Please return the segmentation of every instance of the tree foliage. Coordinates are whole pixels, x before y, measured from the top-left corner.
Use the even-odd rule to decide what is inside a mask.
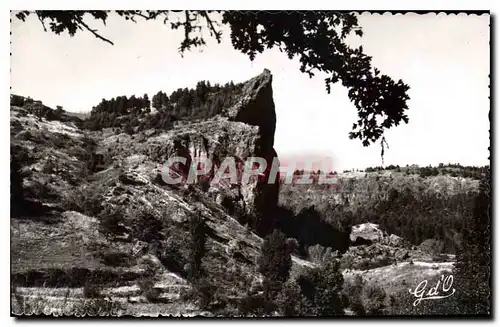
[[[277,308],[280,315],[285,317],[308,316],[312,315],[312,310],[310,302],[307,300],[301,292],[301,289],[297,282],[292,280],[285,283],[281,291],[278,295],[276,299]]]
[[[381,138],[382,148],[384,143],[384,130],[398,125],[402,122],[408,123],[407,108],[409,86],[401,80],[396,81],[381,72],[371,64],[371,57],[365,54],[362,47],[352,48],[346,43],[346,38],[353,33],[361,37],[363,33],[358,23],[357,16],[353,13],[326,11],[285,12],[261,11],[183,11],[174,15],[169,11],[116,11],[116,14],[128,21],[161,19],[165,24],[170,23],[171,29],[184,29],[184,38],[179,47],[181,54],[190,49],[206,45],[204,30],[220,43],[222,39],[222,25],[229,27],[231,43],[235,49],[247,55],[252,60],[266,49],[277,48],[291,58],[298,57],[300,64],[300,71],[307,74],[311,77],[318,73],[326,74],[325,82],[326,90],[330,93],[331,86],[340,81],[348,90],[348,95],[358,111],[358,119],[353,125],[349,137],[353,139],[360,139],[365,147]],[[21,11],[16,14],[17,19],[25,21],[27,16],[34,13],[40,21],[45,31],[49,30],[56,34],[67,32],[72,36],[81,31],[86,31],[103,41],[113,44],[111,40],[104,37],[91,27],[89,21],[98,20],[105,24],[109,16],[109,11]]]
[[[206,251],[205,244],[206,246],[206,229],[205,222],[200,212],[198,212],[191,217],[189,222],[190,238],[190,245],[189,243],[190,251],[190,278],[194,280],[198,279],[203,275],[202,264],[202,260],[205,255]]]
[[[291,257],[287,243],[287,240],[284,234],[277,230],[275,230],[265,237],[261,249],[261,256],[259,260],[259,272],[264,276],[264,286],[266,294],[270,298],[274,298],[276,294],[280,291],[283,283],[285,283],[289,276],[292,263]]]

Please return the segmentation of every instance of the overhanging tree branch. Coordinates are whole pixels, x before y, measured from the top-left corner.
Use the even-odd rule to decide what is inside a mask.
[[[112,45],[114,45],[114,43],[108,39],[105,38],[100,35],[96,32],[98,30],[94,30],[89,27],[80,17],[79,19],[77,19],[78,22],[89,31],[97,38],[102,40]]]
[[[220,43],[222,32],[216,28],[222,23],[231,29],[230,38],[233,48],[252,58],[268,49],[276,47],[290,58],[298,57],[301,71],[312,77],[317,72],[327,73],[325,81],[326,89],[329,94],[331,85],[341,82],[348,91],[349,98],[357,110],[359,119],[354,123],[348,138],[361,140],[363,145],[367,146],[384,137],[384,131],[403,122],[408,124],[407,107],[409,85],[381,73],[371,65],[371,57],[364,53],[362,47],[352,49],[344,40],[351,32],[362,37],[362,31],[354,13],[343,13],[328,11],[305,11],[301,12],[291,11],[215,11],[222,13],[222,19],[212,19],[209,15],[210,11],[192,11],[174,11],[181,15],[178,21],[171,22],[170,27],[175,30],[180,27],[184,29],[184,38],[180,44],[179,51],[181,55],[192,48],[206,45],[202,32],[204,28],[210,30],[210,35]],[[105,24],[108,17],[108,11],[35,11],[43,25],[44,19],[49,19],[50,23],[47,27],[56,34],[66,31],[72,36],[79,30],[87,30],[99,39],[113,45],[112,41],[100,35],[97,30],[91,28],[83,21],[83,15],[89,14],[95,19],[102,20]],[[147,20],[154,20],[164,14],[164,24],[168,21],[170,12],[165,10],[151,11],[130,10],[117,12],[120,17],[135,22],[134,16]],[[15,16],[22,21],[33,12],[20,10]],[[198,23],[200,17],[205,20],[207,25]],[[381,122],[376,121],[378,117],[385,119]],[[193,35],[193,31],[201,34]]]

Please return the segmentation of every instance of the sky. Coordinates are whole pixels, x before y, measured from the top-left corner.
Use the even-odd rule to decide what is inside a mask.
[[[336,84],[329,95],[326,91],[321,74],[311,78],[300,72],[298,59],[290,60],[276,49],[269,50],[260,55],[252,62],[244,55],[232,48],[227,30],[221,44],[211,41],[201,50],[193,50],[181,56],[177,50],[183,37],[182,32],[172,30],[161,21],[130,23],[111,15],[105,27],[101,22],[93,21],[91,26],[98,29],[101,34],[114,42],[113,46],[97,39],[89,33],[79,33],[72,37],[45,32],[37,19],[33,16],[23,23],[13,18],[11,26],[11,92],[40,100],[52,107],[60,104],[68,111],[87,112],[104,98],[108,99],[121,95],[142,95],[146,92],[151,97],[160,90],[169,93],[180,87],[194,87],[199,80],[223,83],[230,81],[241,82],[261,73],[266,67],[273,75],[273,91],[277,117],[275,144],[279,157],[284,159],[293,156],[313,156],[317,158],[331,158],[336,171],[354,168],[361,169],[382,164],[379,143],[364,148],[359,140],[349,140],[348,134],[357,117],[356,109],[347,97],[347,89]],[[372,56],[372,64],[385,74],[410,85],[408,107],[409,123],[391,128],[385,135],[390,149],[385,150],[384,165],[436,165],[440,163],[460,163],[464,165],[488,165],[489,127],[489,16],[432,14],[421,15],[361,14],[358,21],[364,32],[363,38],[353,37],[348,41],[354,46],[362,45],[365,53]]]

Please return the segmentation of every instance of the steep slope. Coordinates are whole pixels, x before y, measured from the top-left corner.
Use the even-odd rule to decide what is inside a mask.
[[[229,308],[252,287],[261,283],[257,265],[262,239],[240,222],[255,222],[257,227],[266,225],[254,218],[267,218],[266,211],[277,205],[278,183],[268,184],[256,178],[245,184],[209,183],[224,157],[233,157],[243,162],[249,157],[265,157],[271,165],[276,154],[273,148],[275,117],[270,73],[266,71],[244,84],[238,103],[227,110],[227,114],[204,121],[178,125],[167,131],[147,130],[133,135],[115,134],[108,130],[90,133],[69,122],[48,121],[18,107],[11,107],[11,147],[14,155],[20,155],[28,208],[11,218],[12,296],[14,312],[20,313],[25,308],[51,313],[73,313],[83,303],[100,308],[98,301],[106,301],[108,312],[153,315],[183,315],[204,314],[193,301],[187,279],[189,270],[189,220],[194,215],[201,215],[205,221],[205,232],[208,237],[203,265],[206,286],[211,289],[212,305]],[[182,155],[190,162],[200,157],[211,159],[215,164],[209,174],[208,188],[201,182],[194,185],[167,185],[161,177],[163,165],[171,155]],[[294,257],[294,273],[315,264]],[[92,296],[101,293],[97,299]]]

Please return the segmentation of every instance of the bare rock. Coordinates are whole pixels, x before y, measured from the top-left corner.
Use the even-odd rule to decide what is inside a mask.
[[[226,114],[222,117],[218,116],[208,120],[177,126],[172,130],[158,136],[149,138],[146,142],[139,144],[131,144],[130,149],[131,153],[142,153],[154,161],[165,164],[168,159],[175,156],[185,158],[185,163],[177,163],[168,167],[176,171],[177,177],[181,176],[186,180],[188,176],[190,167],[199,160],[209,159],[212,164],[205,175],[198,178],[197,183],[204,191],[208,191],[216,198],[220,193],[219,202],[225,197],[232,199],[236,202],[242,200],[244,204],[243,209],[245,215],[256,216],[264,216],[278,203],[279,181],[277,177],[273,183],[268,183],[267,179],[254,176],[246,183],[241,183],[241,177],[244,167],[244,163],[251,157],[266,158],[266,171],[262,176],[268,176],[273,164],[278,165],[277,154],[273,147],[276,118],[274,103],[272,97],[272,77],[269,71],[265,70],[262,74],[244,83],[240,93],[232,96],[239,98],[235,105],[226,109]],[[228,179],[223,179],[218,182],[214,182],[214,176],[226,158],[233,158],[239,173],[237,182],[233,183]]]
[[[356,225],[352,227],[350,237],[351,242],[355,242],[360,239],[365,240],[372,242],[379,242],[384,239],[384,234],[380,228],[378,224],[368,223],[364,223],[362,224]]]

